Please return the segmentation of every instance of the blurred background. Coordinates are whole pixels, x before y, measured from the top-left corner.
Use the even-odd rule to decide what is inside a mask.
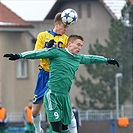
[[[76,73],[70,94],[72,102],[78,109],[80,115],[81,123],[79,130],[80,133],[87,133],[91,132],[96,133],[133,133],[133,89],[132,85],[133,79],[133,61],[132,57],[133,53],[132,51],[133,45],[133,26],[132,28],[133,20],[133,0],[1,0],[0,3],[0,101],[6,109],[8,114],[9,131],[14,133],[20,131],[24,132],[23,121],[23,108],[26,106],[29,99],[32,99],[37,77],[39,60],[22,60],[11,62],[3,58],[4,53],[17,53],[34,49],[37,36],[39,32],[49,30],[53,28],[53,20],[56,13],[61,12],[65,9],[70,8],[74,9],[78,15],[78,22],[68,27],[67,35],[74,34],[78,34],[83,36],[85,41],[81,53],[86,54],[92,54],[101,55],[110,58],[115,58],[120,63],[120,67],[105,65],[106,64],[98,65],[81,65]],[[45,114],[43,106],[41,111],[42,111],[43,118],[42,125],[45,130],[47,128],[47,124],[45,121]],[[128,118],[123,120],[118,118]]]

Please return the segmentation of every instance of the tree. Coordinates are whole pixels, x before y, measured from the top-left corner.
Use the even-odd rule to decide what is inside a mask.
[[[119,80],[119,99],[120,105],[123,105],[126,101],[131,100],[132,75],[132,29],[130,25],[130,22],[128,20],[128,25],[127,27],[127,22],[125,18],[127,16],[127,12],[130,18],[131,12],[132,11],[129,3],[129,1],[125,6],[122,11],[123,18],[119,20],[112,19],[111,21],[111,25],[109,31],[109,39],[105,40],[106,46],[105,46],[98,41],[98,38],[95,43],[94,45],[90,44],[89,47],[88,53],[90,54],[101,55],[101,54],[106,57],[111,57],[117,59],[120,64],[120,68],[114,67],[113,66],[98,64],[100,65],[85,65],[87,71],[90,76],[86,79],[81,75],[80,76],[80,80],[75,79],[75,82],[76,86],[81,88],[81,95],[83,99],[82,101],[76,97],[76,101],[79,108],[86,109],[114,109],[115,107],[115,75],[116,73],[120,73],[124,74],[122,80]],[[127,11],[128,8],[128,12]]]

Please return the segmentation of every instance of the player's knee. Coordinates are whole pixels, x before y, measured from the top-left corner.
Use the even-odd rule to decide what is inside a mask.
[[[68,125],[66,125],[62,124],[62,130],[68,130]]]
[[[32,116],[37,116],[39,114],[39,110],[33,109],[32,110]]]
[[[62,122],[60,121],[56,122],[51,122],[52,128],[54,132],[60,133],[62,130]]]

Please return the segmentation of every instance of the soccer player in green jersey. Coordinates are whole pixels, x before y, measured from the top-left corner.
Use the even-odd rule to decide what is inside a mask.
[[[34,92],[32,108],[32,117],[35,128],[35,133],[43,133],[43,129],[41,127],[41,115],[40,110],[43,103],[44,94],[45,92],[48,88],[47,84],[49,77],[49,60],[45,58],[46,59],[40,59],[39,68],[38,74],[36,82],[36,86]],[[66,24],[65,26],[61,19],[61,12],[60,12],[55,15],[54,22],[53,21],[54,26],[53,29],[46,31],[40,32],[37,37],[37,39],[34,50],[38,50],[46,48],[49,48],[53,46],[53,42],[54,44],[54,46],[60,48],[65,48],[67,44],[68,36],[64,33],[67,31],[68,27]],[[77,129],[75,128],[69,130],[75,130],[75,132],[69,132],[72,133],[77,133]],[[73,117],[71,125],[72,123],[72,126],[74,122]],[[75,123],[76,125],[76,121],[75,119]]]
[[[78,35],[70,35],[68,39],[68,41],[67,48],[63,49],[59,48],[54,48],[38,50],[24,52],[17,54],[6,54],[3,56],[9,58],[9,60],[26,59],[39,59],[48,58],[50,62],[50,75],[48,83],[48,88],[45,93],[44,96],[44,107],[45,107],[48,120],[51,124],[53,129],[52,133],[68,133],[67,125],[71,123],[71,116],[72,112],[71,107],[71,103],[69,93],[75,74],[80,64],[90,64],[103,63],[117,65],[119,68],[119,63],[114,59],[109,59],[102,56],[92,55],[88,55],[78,54],[81,49],[83,45],[83,37]]]

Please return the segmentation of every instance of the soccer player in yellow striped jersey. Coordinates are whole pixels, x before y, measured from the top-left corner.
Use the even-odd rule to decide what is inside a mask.
[[[67,43],[68,38],[65,34],[58,34],[53,31],[47,31],[39,33],[35,47],[35,50],[37,50],[45,48],[49,48],[49,47],[48,45],[51,40],[54,40],[54,47],[63,48],[65,48]],[[48,63],[49,65],[49,60],[47,59],[40,59],[40,65],[45,71],[49,71],[49,67]],[[64,26],[64,29],[67,29],[68,26]],[[64,33],[66,30],[63,32],[63,31],[62,29],[62,33]],[[64,25],[63,23],[62,25]]]
[[[41,116],[40,111],[43,101],[44,94],[48,87],[46,85],[49,79],[49,60],[47,59],[40,59],[40,62],[38,75],[36,83],[36,87],[34,91],[33,103],[32,108],[32,114],[33,122],[35,127],[36,133],[42,133],[43,131],[41,127]],[[68,38],[68,37],[69,36],[65,35],[66,30],[67,32],[68,26],[63,24],[61,20],[61,13],[57,13],[54,19],[54,26],[53,30],[52,30],[41,32],[38,34],[37,39],[35,46],[35,50],[37,50],[45,48],[49,48],[53,46],[53,42],[51,46],[51,39],[54,43],[54,47],[63,48],[65,48],[67,44]],[[72,117],[72,126],[69,127],[73,127],[70,129],[70,133],[77,133],[76,120],[76,119]]]

